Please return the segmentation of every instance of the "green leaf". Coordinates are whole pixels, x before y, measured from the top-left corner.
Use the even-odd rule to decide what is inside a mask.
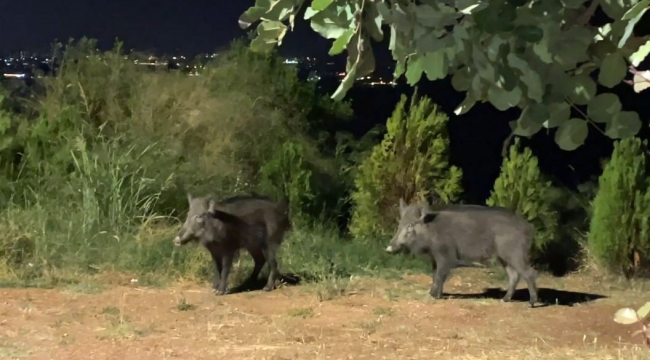
[[[364,17],[363,15],[364,28],[375,41],[380,42],[383,40],[383,32],[382,28],[383,16],[379,12],[376,3],[372,2],[368,2],[365,6]]]
[[[596,83],[586,74],[576,76],[572,77],[571,82],[571,91],[569,94],[569,99],[574,103],[578,105],[586,105],[589,101],[595,97],[597,89]]]
[[[612,139],[624,139],[636,135],[639,131],[641,129],[642,123],[638,114],[632,111],[621,111],[611,121],[607,123],[605,134]]]
[[[472,55],[474,63],[479,75],[484,79],[490,82],[495,82],[495,70],[491,63],[490,63],[483,50],[476,45],[473,45]]]
[[[335,10],[334,6],[326,9],[315,14],[311,19],[311,28],[323,37],[329,39],[337,39],[343,35],[349,28],[355,28],[354,23],[354,17],[352,14],[353,10],[348,3],[345,6]]]
[[[280,21],[284,21],[288,19],[291,14],[293,14],[298,1],[296,0],[271,0],[269,10],[261,17],[263,20]]]
[[[408,62],[407,63],[405,76],[408,84],[412,86],[419,82],[421,78],[423,70],[423,58],[420,54],[415,54],[408,58]]]
[[[514,31],[517,36],[523,40],[530,43],[536,43],[540,41],[544,36],[544,32],[540,27],[533,25],[520,25],[515,27]]]
[[[512,131],[513,131],[514,135],[526,137],[530,137],[535,134],[540,130],[542,126],[542,122],[535,118],[535,110],[529,106],[522,110],[520,117],[516,120],[510,122],[510,126]]]
[[[529,67],[525,60],[513,53],[509,53],[507,57],[508,64],[521,72],[520,77],[522,82],[526,85],[528,97],[538,102],[542,102],[542,98],[544,94],[544,89],[540,75]]]
[[[498,35],[493,35],[488,44],[486,54],[487,52],[487,58],[492,62],[496,62],[501,56],[503,50],[507,50],[508,43],[505,39]],[[476,47],[474,50],[476,51]]]
[[[570,118],[571,112],[570,106],[565,102],[551,103],[548,108],[549,114],[548,119],[542,124],[546,128],[552,128],[557,127],[565,122]]]
[[[650,55],[650,40],[648,40],[642,45],[633,54],[629,56],[629,60],[632,64],[633,66],[638,67],[643,60],[649,55]]]
[[[587,113],[590,119],[599,123],[608,123],[614,119],[622,109],[622,105],[617,95],[610,93],[601,93],[592,99],[587,106]]]
[[[627,65],[622,55],[618,52],[612,52],[603,60],[598,77],[598,82],[605,87],[611,88],[621,83],[625,77],[627,70]]]
[[[452,77],[451,82],[453,88],[458,91],[466,91],[470,88],[471,84],[472,75],[469,66],[461,69],[456,70],[456,71]]]
[[[474,14],[484,9],[488,6],[488,3],[484,2],[478,3],[477,4],[475,0],[471,1],[467,1],[467,5],[462,4],[458,4],[459,2],[458,0],[457,2],[457,6],[460,10],[458,11],[463,14],[468,15]]]
[[[562,0],[562,2],[566,8],[571,9],[580,9],[586,0]]]
[[[448,64],[444,52],[440,51],[438,52],[426,53],[423,55],[422,66],[423,70],[426,74],[428,80],[432,81],[445,78],[447,76]]]
[[[516,88],[512,91],[507,91],[501,88],[493,86],[488,90],[488,100],[492,103],[494,107],[501,111],[504,111],[512,107],[517,106],[520,101],[522,96],[522,92],[520,88]]]
[[[630,308],[622,308],[617,311],[614,316],[614,321],[621,324],[627,325],[635,323],[639,321],[641,319],[639,319],[636,311]]]
[[[593,41],[595,33],[584,27],[580,26],[573,26],[564,31],[560,31],[559,24],[554,24],[554,26],[548,28],[549,36],[552,40],[550,48],[551,53],[555,54],[554,60],[563,65],[569,68],[574,67],[576,63],[589,59],[587,50]]]
[[[479,29],[489,34],[495,34],[502,31],[510,31],[514,29],[514,22],[516,18],[516,8],[505,2],[493,2],[489,2],[489,5],[480,11],[475,12],[474,17],[474,21]]]
[[[336,101],[339,101],[343,99],[347,93],[352,87],[357,77],[357,63],[354,63],[351,69],[347,73],[334,93],[331,98]]]
[[[476,100],[472,95],[470,92],[467,92],[465,98],[458,107],[454,110],[454,114],[458,116],[462,115],[466,113],[475,105],[476,101]]]
[[[647,9],[650,5],[650,0],[641,0],[630,8],[621,18],[621,20],[628,20],[632,19],[636,17],[640,14],[647,10]]]
[[[307,7],[304,14],[304,19],[307,20],[311,19],[314,16],[319,12],[317,11],[316,11],[310,6],[311,7]]]
[[[588,133],[588,126],[585,120],[576,118],[572,118],[560,125],[555,134],[555,141],[562,150],[569,151],[574,150],[583,144],[587,137]]]
[[[253,23],[257,21],[265,14],[268,9],[258,6],[253,6],[248,9],[243,13],[239,16],[238,23],[241,29],[247,29]]]
[[[331,48],[328,53],[331,56],[339,54],[344,50],[350,41],[350,40],[355,33],[355,29],[349,29],[344,32],[342,36],[335,40]]]
[[[638,13],[629,20],[625,28],[624,34],[621,38],[618,43],[618,48],[623,48],[630,36],[633,34],[634,28],[638,22],[649,8],[650,7],[646,7],[641,9]]]
[[[646,317],[650,312],[650,302],[646,302],[643,306],[636,311],[637,314],[640,320]]]
[[[356,79],[371,73],[375,70],[375,60],[371,45],[367,36],[360,37],[354,36],[352,37],[347,45],[347,49],[348,57],[346,63],[346,75],[337,89],[332,96],[335,101],[339,101],[343,99],[347,93],[353,86]]]
[[[334,0],[313,0],[311,4],[311,8],[316,11],[321,11],[325,9],[332,4]]]
[[[267,53],[273,49],[277,43],[277,45],[281,44],[283,38],[287,30],[287,26],[279,21],[262,21],[257,28],[258,36],[251,41],[250,48],[252,51],[262,53]]]

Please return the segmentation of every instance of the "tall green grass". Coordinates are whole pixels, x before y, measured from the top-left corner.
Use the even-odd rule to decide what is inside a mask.
[[[297,185],[312,192],[307,198],[311,213],[295,213],[296,225],[281,249],[281,271],[297,274],[308,282],[360,274],[390,274],[407,270],[429,270],[429,264],[418,259],[385,255],[381,241],[364,244],[349,241],[335,225],[321,219],[337,217],[341,198],[345,199],[349,176],[341,176],[342,164],[349,165],[349,159],[338,158],[317,139],[321,118],[347,112],[339,104],[329,110],[312,86],[299,82],[294,72],[267,58],[257,57],[236,46],[224,59],[209,65],[199,78],[176,73],[150,73],[124,58],[119,45],[107,53],[98,53],[92,40],[69,45],[57,78],[44,79],[45,94],[25,103],[29,113],[13,113],[5,108],[0,115],[0,216],[0,282],[6,284],[49,286],[117,272],[149,281],[169,281],[182,278],[205,282],[213,275],[213,266],[206,251],[189,246],[176,249],[171,242],[187,211],[186,192],[226,197],[264,188],[265,192],[291,193]],[[300,146],[301,163],[306,172],[294,175],[293,162],[279,159],[288,141]],[[250,257],[242,256],[238,273],[250,272]],[[284,164],[275,171],[263,166],[270,163]]]

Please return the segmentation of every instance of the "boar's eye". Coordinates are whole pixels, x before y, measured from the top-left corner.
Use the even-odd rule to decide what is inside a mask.
[[[409,231],[409,232],[413,230],[413,226],[414,225],[411,224],[407,225],[407,231]]]
[[[204,220],[202,216],[198,215],[195,215],[194,218],[195,221],[200,224],[201,222],[202,224]]]

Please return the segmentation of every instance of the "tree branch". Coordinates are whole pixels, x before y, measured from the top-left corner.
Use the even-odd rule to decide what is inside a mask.
[[[577,17],[574,23],[574,24],[583,26],[587,24],[594,14],[596,10],[600,3],[600,0],[593,0],[590,4],[586,9],[584,13]]]
[[[504,141],[502,147],[502,151],[501,153],[502,157],[506,158],[508,154],[508,149],[514,137],[514,131],[510,133],[510,134]]]

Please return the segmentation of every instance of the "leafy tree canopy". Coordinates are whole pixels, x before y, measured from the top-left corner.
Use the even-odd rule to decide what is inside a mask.
[[[604,133],[615,140],[634,136],[641,129],[641,120],[636,112],[624,111],[617,95],[607,90],[597,95],[597,83],[608,89],[627,81],[637,93],[650,87],[650,70],[642,71],[636,69],[650,52],[650,36],[635,36],[634,29],[650,6],[650,0],[317,0],[255,0],[255,4],[239,17],[239,23],[243,30],[260,20],[251,47],[254,51],[268,52],[281,43],[302,7],[307,5],[303,17],[311,22],[312,29],[322,36],[333,41],[329,54],[334,55],[347,51],[346,75],[332,97],[341,100],[357,79],[373,72],[376,66],[371,43],[389,37],[389,48],[396,62],[395,79],[404,75],[409,85],[414,85],[425,75],[430,81],[452,76],[452,85],[456,90],[466,92],[466,98],[454,112],[458,115],[465,113],[477,102],[489,102],[502,111],[514,107],[521,108],[521,116],[510,124],[515,135],[530,137],[543,128],[558,128],[554,139],[562,149],[572,150],[582,145],[588,134],[588,123],[604,125]],[[611,20],[599,28],[588,23],[599,7]],[[571,109],[585,105],[586,111],[580,110],[580,117],[571,117]],[[631,80],[624,79],[631,72]]]

